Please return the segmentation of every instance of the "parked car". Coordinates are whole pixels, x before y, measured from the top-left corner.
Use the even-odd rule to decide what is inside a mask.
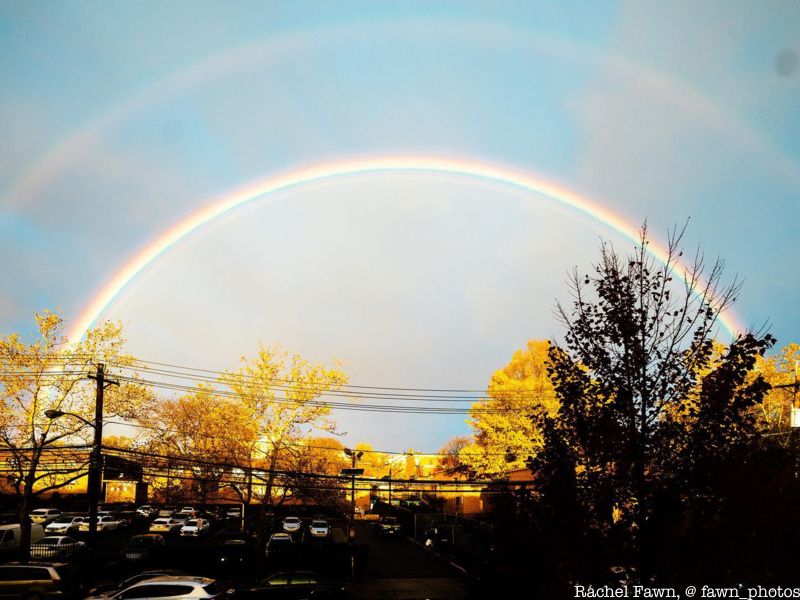
[[[309,528],[310,536],[318,538],[323,538],[328,536],[330,532],[330,529],[327,521],[320,519],[315,519],[311,521]]]
[[[119,592],[141,582],[157,577],[170,576],[182,577],[188,575],[182,571],[171,569],[157,569],[153,570],[147,570],[126,579],[118,583],[109,583],[100,585],[90,590],[88,598],[108,598],[114,596]]]
[[[144,518],[149,518],[155,516],[159,511],[154,507],[150,505],[142,505],[136,509],[136,513],[140,516]]]
[[[124,560],[131,562],[141,561],[156,558],[164,546],[164,539],[163,535],[150,533],[149,534],[134,535],[122,549],[122,556]]]
[[[219,569],[228,571],[240,569],[249,568],[253,565],[255,557],[255,546],[253,541],[243,537],[236,538],[232,537],[224,540],[215,550],[214,556],[216,565]]]
[[[241,511],[241,507],[237,506],[226,508],[224,512],[224,517],[228,519],[241,519],[242,514]]]
[[[19,548],[21,535],[21,531],[20,524],[9,524],[7,525],[0,525],[0,550],[5,551],[15,550]],[[31,526],[31,543],[34,543],[46,536],[42,525],[33,523]]]
[[[196,511],[196,509],[194,507],[190,506],[185,506],[180,509],[180,512],[193,513],[197,512]]]
[[[39,562],[21,563],[13,562],[0,565],[0,598],[37,598],[41,600],[69,600],[81,598],[85,595],[85,589],[73,569],[64,563]]]
[[[229,592],[229,597],[239,600],[267,598],[345,598],[345,589],[341,584],[311,571],[292,571],[290,572],[277,572],[251,585],[244,584],[234,588]]]
[[[169,575],[167,576],[153,576],[140,581],[121,590],[110,594],[106,593],[95,596],[89,596],[88,600],[94,598],[113,598],[117,600],[165,598],[206,599],[215,598],[222,594],[214,579],[202,577]]]
[[[71,558],[85,551],[86,547],[85,543],[69,536],[46,536],[30,546],[31,557],[38,559],[56,559],[63,560]]]
[[[46,534],[62,534],[66,535],[75,534],[79,531],[79,526],[83,519],[83,517],[77,516],[67,516],[63,515],[46,525],[45,530]]]
[[[115,530],[120,527],[120,522],[111,516],[105,515],[103,516],[98,516],[96,530],[99,532],[103,532]],[[79,525],[79,531],[83,533],[89,531],[90,527],[90,518],[85,516]]]
[[[301,518],[294,516],[287,516],[282,523],[283,530],[287,532],[296,532],[300,530],[302,523]]]
[[[210,530],[210,524],[208,520],[199,518],[187,520],[180,530],[180,536],[191,536],[196,537],[207,534]]]
[[[272,534],[266,546],[266,558],[275,558],[283,556],[292,552],[294,545],[294,541],[288,533],[281,532]]]
[[[376,524],[376,533],[380,536],[396,536],[400,534],[401,530],[401,526],[396,517],[388,516],[383,516]]]
[[[53,521],[61,515],[61,511],[59,509],[45,508],[33,510],[29,515],[32,522],[35,523],[45,525]]]
[[[181,511],[174,513],[171,517],[172,519],[179,520],[185,522],[196,517],[194,514]]]
[[[149,528],[149,533],[178,533],[184,524],[184,520],[169,518],[156,518],[151,524]]]

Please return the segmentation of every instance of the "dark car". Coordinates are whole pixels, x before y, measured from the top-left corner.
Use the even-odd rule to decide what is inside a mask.
[[[375,524],[376,532],[379,536],[398,536],[401,531],[401,526],[396,517],[388,516],[384,516]]]
[[[272,534],[267,544],[265,552],[267,559],[283,559],[292,555],[294,551],[294,540],[289,533],[281,532]]]
[[[228,591],[228,597],[235,600],[275,599],[298,600],[321,598],[330,599],[346,597],[344,587],[339,583],[311,571],[288,571],[275,573],[262,580],[250,584],[244,583],[235,588]]]
[[[15,562],[0,565],[0,598],[19,598],[60,599],[67,600],[84,597],[85,590],[74,570],[68,565],[61,563],[31,562],[26,564]]]
[[[133,536],[123,548],[122,553],[123,559],[127,561],[134,562],[154,559],[160,557],[162,551],[164,546],[164,537],[159,534],[143,534]]]
[[[255,544],[245,536],[226,539],[214,549],[215,563],[218,569],[222,571],[234,571],[251,567],[255,561]]]

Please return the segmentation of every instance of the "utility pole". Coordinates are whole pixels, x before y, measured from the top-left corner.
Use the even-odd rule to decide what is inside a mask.
[[[87,376],[96,380],[96,399],[94,427],[94,440],[90,460],[88,475],[89,517],[89,543],[91,547],[97,548],[97,531],[98,511],[102,482],[103,466],[102,443],[104,389],[109,385],[119,385],[119,383],[105,378],[104,364],[98,363],[96,369],[96,374]]]

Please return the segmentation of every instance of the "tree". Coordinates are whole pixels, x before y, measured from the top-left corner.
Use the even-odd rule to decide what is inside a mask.
[[[306,499],[315,504],[341,509],[345,506],[345,490],[339,481],[326,477],[315,477],[315,475],[339,476],[341,469],[350,466],[350,461],[344,452],[344,446],[338,439],[329,437],[310,437],[287,450],[286,469],[290,474],[280,478],[282,487],[293,497]]]
[[[455,469],[463,464],[459,455],[461,451],[472,443],[472,438],[469,436],[454,436],[446,442],[444,446],[439,450],[439,454],[443,455],[441,461],[442,466],[448,470]]]
[[[52,492],[86,475],[89,458],[87,448],[92,436],[90,422],[94,419],[95,383],[87,378],[98,362],[121,366],[132,365],[132,359],[120,353],[124,342],[121,325],[107,322],[90,329],[82,340],[69,343],[63,335],[64,321],[57,313],[45,310],[35,315],[38,337],[30,343],[23,342],[20,334],[12,334],[0,340],[0,455],[5,476],[16,498],[21,530],[21,553],[25,559],[29,551],[30,535],[29,511],[35,497]],[[105,416],[132,418],[149,402],[150,396],[135,383],[123,382],[120,387],[108,388],[105,403]],[[57,419],[50,419],[45,415],[50,409],[69,413]]]
[[[541,450],[543,440],[540,427],[542,417],[555,414],[558,409],[558,403],[553,386],[548,377],[547,366],[549,342],[545,340],[530,340],[525,350],[516,351],[508,365],[493,374],[488,387],[488,398],[473,404],[468,422],[474,432],[474,442],[461,448],[459,452],[459,461],[480,475],[497,475],[511,470],[524,468],[527,461]]]
[[[791,424],[791,407],[799,398],[796,390],[791,387],[774,387],[766,393],[764,399],[754,407],[755,415],[759,429],[763,432],[778,435],[787,431]],[[778,353],[768,356],[758,358],[751,377],[761,376],[772,386],[791,386],[797,382],[800,375],[800,344],[790,343],[782,348]],[[785,444],[790,442],[790,437],[785,435],[777,437]]]
[[[251,463],[254,448],[257,441],[257,428],[251,419],[250,411],[239,400],[217,395],[210,385],[205,384],[178,399],[162,401],[147,417],[147,421],[156,433],[147,445],[155,453],[177,456],[186,461],[180,470],[189,472],[193,495],[199,498],[203,506],[224,487],[229,486],[240,495],[247,493],[249,479],[246,467]],[[238,469],[242,485],[238,486],[229,483],[237,479],[231,465],[241,465],[246,468]]]
[[[572,307],[557,306],[557,314],[566,329],[565,346],[550,347],[550,373],[560,405],[557,415],[544,423],[555,450],[530,463],[541,475],[540,485],[546,488],[553,464],[571,464],[580,481],[573,489],[578,503],[596,530],[604,535],[624,529],[622,548],[634,548],[640,576],[647,579],[653,568],[651,538],[658,520],[655,507],[663,504],[675,509],[676,494],[708,475],[708,466],[730,454],[738,436],[749,429],[747,413],[766,389],[760,377],[747,384],[746,377],[758,357],[774,342],[770,335],[739,335],[720,359],[715,362],[713,337],[718,315],[734,302],[739,283],[723,284],[723,262],[717,259],[708,270],[700,252],[684,272],[679,265],[682,231],[674,230],[670,236],[665,264],[658,264],[649,253],[646,227],[632,255],[623,260],[609,244],[602,244],[601,259],[590,276],[574,272],[571,281]]]
[[[256,357],[251,360],[242,357],[243,366],[236,370],[227,372],[221,379],[222,383],[229,387],[248,410],[263,448],[265,471],[262,505],[272,505],[284,501],[286,488],[276,488],[275,472],[287,457],[288,451],[312,431],[336,432],[329,405],[319,399],[328,392],[337,391],[348,382],[347,375],[337,368],[311,363],[298,354],[290,354],[278,347],[268,348],[261,346]]]

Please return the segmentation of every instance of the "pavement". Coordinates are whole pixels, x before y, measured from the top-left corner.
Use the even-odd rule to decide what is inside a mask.
[[[353,599],[363,600],[367,599],[406,600],[458,600],[467,598],[468,591],[464,579],[442,578],[402,578],[400,579],[371,579],[356,581],[349,584],[348,589]]]
[[[359,522],[356,525],[356,542],[367,546],[365,563],[360,570],[359,577],[348,585],[348,589],[354,599],[377,598],[411,600],[460,600],[468,597],[467,581],[459,570],[443,559],[403,536],[393,537],[382,537],[377,535],[371,523]]]

